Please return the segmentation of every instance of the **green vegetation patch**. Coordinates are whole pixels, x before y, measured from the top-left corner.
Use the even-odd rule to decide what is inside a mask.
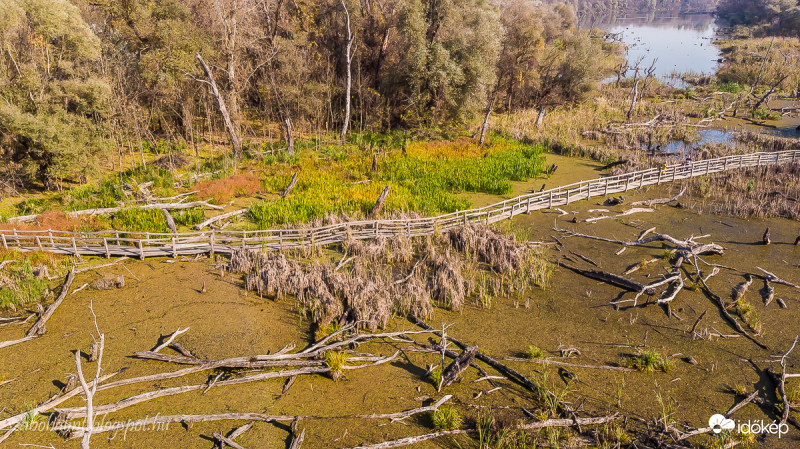
[[[544,172],[543,147],[525,144],[495,135],[485,150],[473,142],[456,151],[437,148],[428,152],[418,149],[404,153],[400,150],[393,150],[379,160],[377,172],[372,172],[372,151],[341,146],[331,146],[320,152],[303,151],[294,157],[268,155],[268,175],[265,181],[265,190],[274,193],[281,193],[289,183],[294,171],[300,172],[298,183],[290,195],[286,198],[260,202],[250,207],[248,217],[260,228],[278,224],[306,222],[332,214],[365,214],[370,211],[382,189],[387,185],[391,186],[391,191],[384,208],[385,212],[416,212],[426,215],[452,212],[469,208],[471,204],[469,200],[458,195],[465,192],[478,192],[501,195],[511,193],[511,181],[525,181]],[[441,144],[424,142],[414,144],[437,146]]]

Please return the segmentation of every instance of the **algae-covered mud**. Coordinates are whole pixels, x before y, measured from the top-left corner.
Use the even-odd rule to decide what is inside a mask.
[[[130,260],[77,274],[68,294],[38,338],[1,349],[0,421],[24,416],[5,429],[5,446],[79,447],[79,430],[58,434],[46,426],[60,422],[83,428],[86,403],[81,394],[36,415],[36,406],[75,389],[76,349],[87,381],[94,379],[97,362],[88,360],[100,332],[105,336],[101,375],[111,375],[93,396],[95,430],[119,424],[120,428],[92,435],[93,447],[193,447],[214,445],[215,437],[253,421],[253,426],[234,440],[243,447],[288,447],[302,433],[304,447],[350,448],[440,432],[451,434],[418,443],[416,447],[732,447],[796,447],[800,441],[794,410],[782,426],[784,397],[793,411],[800,385],[790,376],[783,390],[768,373],[798,373],[796,352],[781,361],[799,333],[800,289],[786,284],[798,283],[798,222],[782,218],[746,219],[696,213],[699,197],[686,193],[664,204],[632,204],[639,201],[676,197],[682,186],[667,185],[634,192],[612,207],[597,198],[501,222],[490,235],[474,231],[495,244],[497,254],[524,246],[537,257],[523,271],[540,270],[537,287],[518,289],[519,270],[503,266],[487,252],[471,252],[457,242],[468,241],[464,233],[406,242],[360,244],[285,255],[289,277],[266,274],[278,256],[271,255],[246,267],[218,257]],[[453,383],[438,389],[443,361],[441,329],[453,357],[465,352],[452,339],[470,345],[516,375],[476,357],[474,366],[458,372]],[[352,305],[356,298],[383,298],[399,300],[384,325],[370,326],[364,317],[347,320],[370,305]],[[463,298],[454,290],[440,298],[423,280],[445,287],[437,267],[442,256],[461,267]],[[645,295],[570,270],[611,273],[648,286],[672,278]],[[0,341],[21,339],[38,316],[26,322],[3,322]],[[332,348],[289,365],[258,366],[264,361],[321,347]],[[749,397],[731,416],[736,427],[717,433],[708,428],[711,415],[724,414]],[[169,378],[163,374],[238,357],[237,367],[211,368]],[[318,302],[324,285],[348,313],[325,317],[331,305]],[[369,292],[365,283],[380,270],[387,279],[379,291]],[[563,167],[593,171],[593,163],[550,159]],[[585,236],[635,243],[659,234],[673,238],[626,246]],[[318,296],[299,297],[294,283],[303,283]],[[396,289],[419,278],[422,293]],[[4,318],[36,314],[31,303]],[[430,308],[408,306],[401,298],[430,301]],[[167,362],[134,355],[157,349]],[[104,384],[138,378],[136,383],[103,389]],[[438,409],[403,415],[448,399]],[[349,337],[374,333],[388,336],[348,341]],[[62,280],[55,276],[48,285],[58,295]],[[83,260],[76,267],[106,264],[104,260]],[[753,280],[741,296],[735,292],[749,277]],[[275,377],[245,383],[241,380],[265,374]],[[422,334],[422,320],[437,331]],[[331,272],[317,279],[313,274],[328,267]],[[122,277],[125,285],[101,282]],[[746,423],[764,423],[768,427],[743,427]],[[21,256],[8,251],[4,261]],[[119,408],[102,413],[109,403]],[[763,242],[768,227],[770,244]]]

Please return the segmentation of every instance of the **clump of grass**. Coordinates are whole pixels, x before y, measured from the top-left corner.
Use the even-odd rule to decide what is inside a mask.
[[[441,383],[442,379],[442,373],[440,367],[433,367],[427,375],[428,379],[430,380],[434,387],[438,389]]]
[[[205,211],[201,208],[193,208],[180,211],[172,214],[174,220],[177,225],[182,226],[191,227],[201,222],[205,219]]]
[[[163,214],[160,210],[154,209],[126,208],[115,213],[111,221],[111,223],[114,229],[129,231],[142,231],[158,233],[165,233],[169,231]]]
[[[444,406],[433,412],[432,420],[435,428],[439,430],[455,430],[461,427],[463,421],[459,413],[454,407]]]
[[[448,249],[442,253],[435,254],[429,258],[428,266],[432,274],[429,279],[429,283],[431,287],[431,297],[441,304],[453,310],[459,310],[463,305],[466,294],[465,281],[462,272],[462,268],[463,262],[452,254]]]
[[[0,255],[0,261],[11,259],[21,259],[6,266],[0,276],[0,310],[5,309],[15,310],[19,307],[38,301],[50,293],[45,274],[57,271],[62,267],[63,259],[52,254],[40,253],[30,253],[23,255],[16,253],[7,252]]]
[[[669,372],[673,366],[673,362],[660,353],[654,350],[647,350],[632,356],[627,359],[625,364],[629,367],[631,367],[643,372],[652,373],[659,370],[665,372]]]
[[[524,354],[526,359],[538,359],[542,357],[543,355],[543,351],[538,347],[530,344]]]
[[[347,361],[349,357],[347,353],[336,351],[326,351],[324,361],[326,366],[330,369],[329,374],[331,378],[335,381],[341,380],[345,378],[344,371],[344,367],[347,366]]]
[[[735,301],[733,305],[733,310],[752,331],[760,335],[762,330],[762,326],[759,318],[754,308],[744,297],[741,297]]]

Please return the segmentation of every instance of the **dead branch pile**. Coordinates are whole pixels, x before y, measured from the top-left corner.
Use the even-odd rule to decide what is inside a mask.
[[[167,170],[173,170],[185,167],[187,165],[191,162],[189,157],[183,154],[175,152],[160,157],[149,163],[159,168]]]

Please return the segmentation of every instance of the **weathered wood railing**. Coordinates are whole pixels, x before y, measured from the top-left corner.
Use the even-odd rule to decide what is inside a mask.
[[[51,230],[40,231],[0,230],[3,247],[24,250],[39,250],[71,255],[148,257],[190,255],[205,253],[229,253],[238,248],[245,247],[253,249],[273,250],[294,249],[317,245],[323,246],[340,242],[349,238],[364,239],[402,235],[423,236],[471,222],[492,223],[523,213],[556,207],[597,196],[605,196],[649,185],[658,184],[737,169],[800,161],[800,150],[745,154],[704,160],[583,181],[540,192],[526,194],[480,208],[456,212],[433,217],[391,220],[367,220],[328,225],[312,228],[278,229],[247,231],[201,231],[172,234],[118,231],[74,232]]]

